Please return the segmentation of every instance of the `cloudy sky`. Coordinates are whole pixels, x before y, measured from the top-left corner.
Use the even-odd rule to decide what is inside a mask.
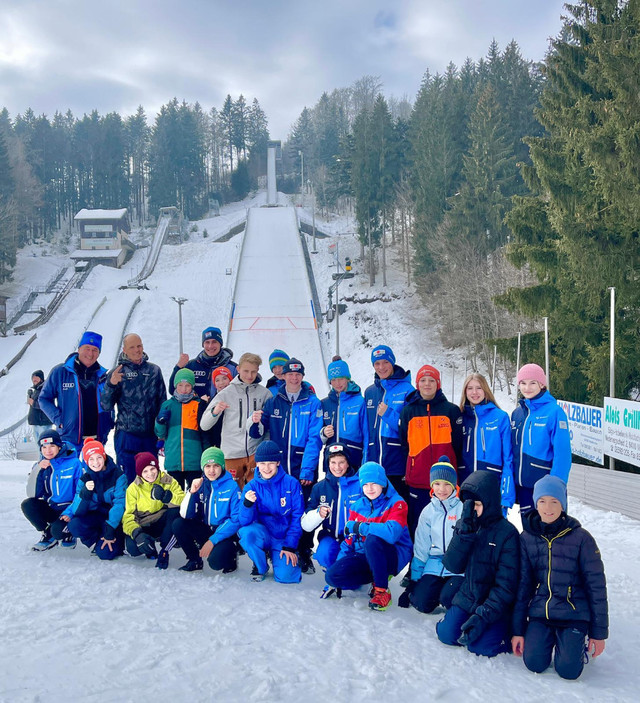
[[[30,107],[37,113],[72,110],[77,116],[96,108],[101,114],[114,110],[126,116],[143,104],[151,121],[159,107],[173,97],[190,102],[199,101],[204,108],[220,107],[228,92],[235,98],[242,92],[248,101],[256,97],[269,117],[271,137],[284,139],[304,106],[313,106],[324,90],[347,86],[365,74],[380,76],[386,94],[413,99],[425,70],[442,71],[450,60],[459,66],[467,56],[477,59],[485,55],[493,37],[502,48],[514,38],[527,59],[542,60],[550,38],[560,31],[563,0],[324,0],[0,0],[0,107],[5,106],[13,117]]]

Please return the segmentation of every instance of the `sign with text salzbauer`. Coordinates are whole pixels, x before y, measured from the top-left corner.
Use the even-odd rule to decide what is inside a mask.
[[[603,465],[604,461],[603,442],[603,418],[604,412],[602,408],[557,399],[558,404],[562,407],[568,417],[571,442],[572,453],[598,464]]]
[[[613,457],[640,467],[640,403],[607,397],[604,401],[604,453]]]

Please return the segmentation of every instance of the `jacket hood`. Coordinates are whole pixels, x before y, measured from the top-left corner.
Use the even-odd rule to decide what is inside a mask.
[[[431,503],[437,506],[441,504],[448,510],[456,506],[460,502],[460,498],[458,495],[458,491],[454,490],[452,494],[448,498],[441,500],[434,495],[432,495],[431,499]]]
[[[361,390],[360,386],[350,379],[348,385],[343,393],[350,395],[357,395],[361,394]],[[335,389],[331,388],[329,392],[329,396],[337,402],[339,395]]]
[[[86,473],[90,475],[92,480],[97,481],[101,481],[105,479],[115,472],[120,470],[119,468],[112,458],[106,455],[106,460],[104,469],[100,472],[96,472],[91,469],[87,466],[86,469]]]
[[[216,356],[211,356],[207,355],[204,349],[198,354],[196,358],[199,363],[206,367],[213,367],[224,366],[233,358],[233,351],[226,347],[222,347]]]
[[[534,509],[525,514],[522,518],[523,529],[527,532],[534,535],[552,537],[556,535],[564,529],[576,529],[581,527],[581,523],[575,518],[563,512],[559,518],[552,523],[547,524],[543,523],[538,512]]]
[[[481,501],[483,505],[483,511],[478,520],[481,525],[489,524],[497,520],[502,518],[502,514],[500,488],[500,477],[489,471],[475,471],[465,480],[460,488],[460,497],[463,502],[469,499]]]
[[[261,384],[263,380],[259,372],[254,382],[250,384],[244,383],[237,374],[232,380],[230,384],[240,388],[248,387],[251,388],[257,386]]]
[[[382,384],[384,382],[397,382],[407,380],[410,384],[411,380],[411,372],[408,370],[406,371],[401,367],[395,364],[393,374],[389,378],[385,379],[380,379],[377,373],[374,373],[374,383],[378,385]]]

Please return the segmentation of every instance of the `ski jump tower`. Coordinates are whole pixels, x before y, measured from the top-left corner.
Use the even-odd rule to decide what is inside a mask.
[[[267,206],[273,206],[277,205],[277,193],[276,170],[276,161],[281,160],[282,156],[281,149],[281,141],[268,141],[267,166]]]

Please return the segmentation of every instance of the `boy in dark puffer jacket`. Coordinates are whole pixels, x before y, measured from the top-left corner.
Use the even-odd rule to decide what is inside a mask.
[[[443,558],[444,567],[454,574],[464,573],[464,579],[445,616],[436,626],[437,637],[445,644],[466,646],[470,652],[490,657],[511,650],[508,644],[512,607],[517,593],[519,561],[519,537],[516,528],[503,517],[501,505],[500,478],[490,472],[478,471],[465,480],[461,486],[462,514],[456,525],[454,534]]]
[[[533,492],[536,509],[523,516],[523,532],[521,536],[521,577],[514,614],[512,646],[514,654],[523,657],[526,668],[539,674],[547,669],[553,659],[556,672],[564,679],[577,679],[582,672],[585,658],[585,638],[588,637],[588,651],[594,658],[603,652],[608,634],[608,607],[605,575],[600,553],[593,538],[576,519],[567,515],[566,484],[556,476],[546,476],[536,482]]]

